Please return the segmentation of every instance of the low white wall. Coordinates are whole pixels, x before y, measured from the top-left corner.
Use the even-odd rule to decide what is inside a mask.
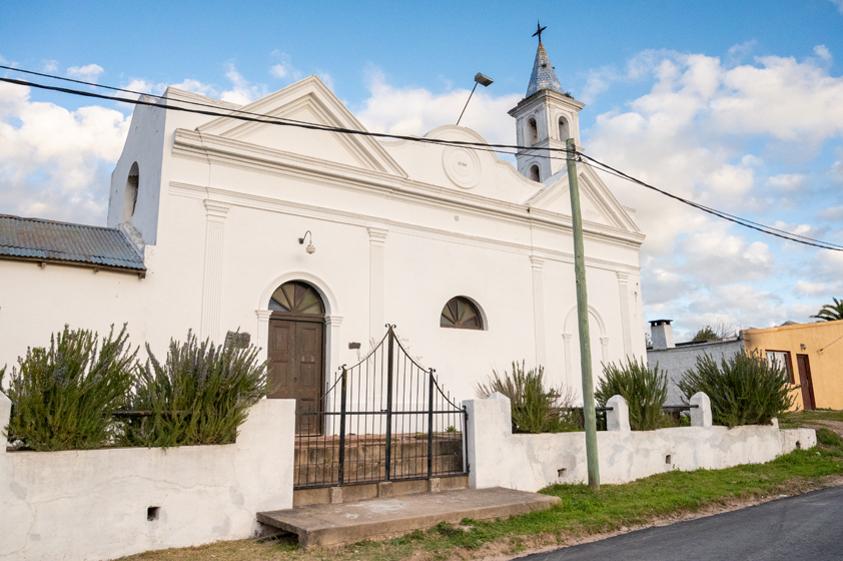
[[[718,469],[742,464],[767,462],[798,447],[809,448],[816,445],[815,431],[811,429],[780,430],[776,423],[769,426],[744,426],[731,429],[711,425],[707,396],[699,394],[695,397],[700,407],[695,411],[694,420],[699,426],[670,428],[651,431],[628,431],[628,422],[610,419],[610,425],[620,429],[598,432],[598,447],[601,481],[605,483],[621,483],[672,470]],[[473,489],[499,486],[533,492],[554,483],[582,483],[587,481],[587,471],[584,434],[580,432],[545,434],[512,434],[510,402],[504,395],[496,394],[489,398],[464,401],[468,409],[468,456],[471,468],[470,484]]]
[[[219,540],[251,537],[257,529],[256,511],[292,508],[294,433],[294,400],[262,400],[252,407],[234,445],[188,446],[165,449],[128,448],[51,452],[6,452],[0,449],[0,560],[83,561],[109,559],[147,550],[197,545]],[[8,399],[0,393],[0,426],[7,426],[10,407]],[[147,520],[147,507],[160,506],[157,520]]]

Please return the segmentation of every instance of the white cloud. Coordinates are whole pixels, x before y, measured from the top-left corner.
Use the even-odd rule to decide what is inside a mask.
[[[839,183],[843,183],[843,149],[841,149],[838,154],[839,154],[839,158],[834,161],[829,171],[832,181]]]
[[[130,120],[119,111],[98,106],[87,106],[71,111],[52,103],[31,101],[29,88],[8,84],[0,84],[0,182],[4,186],[0,193],[0,208],[4,212],[29,216],[39,216],[92,223],[103,223],[108,197],[108,175],[122,148]]]
[[[767,179],[767,185],[771,188],[786,192],[798,191],[805,183],[807,177],[802,174],[778,174],[780,175],[769,176]]]
[[[741,215],[760,218],[784,230],[813,237],[836,239],[831,229],[808,224],[811,214],[800,216],[799,205],[785,198],[808,187],[808,176],[796,173],[769,175],[766,162],[781,162],[780,153],[809,144],[805,153],[817,155],[824,142],[838,142],[843,134],[843,78],[831,75],[824,49],[816,49],[814,58],[757,57],[751,63],[738,63],[756,45],[748,44],[732,50],[730,64],[724,65],[715,57],[666,51],[646,51],[631,58],[626,77],[651,80],[651,89],[622,108],[597,115],[595,125],[585,132],[584,146],[597,157],[672,192]],[[830,282],[827,278],[843,273],[843,256],[805,249],[769,238],[759,241],[753,233],[728,225],[614,177],[604,176],[622,202],[636,209],[639,222],[647,237],[642,253],[643,294],[648,314],[666,315],[686,326],[725,322],[736,325],[770,325],[790,319],[802,319],[815,303],[795,298],[793,284],[806,269],[813,272],[811,282]],[[830,172],[843,182],[843,149]],[[772,220],[789,204],[791,221]],[[820,216],[832,221],[839,215],[830,208]]]
[[[285,65],[281,63],[277,63],[270,67],[270,74],[275,77],[281,79],[286,79],[290,73],[289,68]]]
[[[355,113],[368,129],[400,134],[423,134],[436,127],[455,122],[470,91],[461,89],[438,93],[419,87],[397,87],[388,83],[385,76],[379,69],[373,67],[367,70],[369,94]],[[515,142],[515,128],[511,119],[506,117],[506,112],[514,106],[522,96],[515,94],[497,96],[478,90],[474,95],[460,124],[474,129],[491,142]]]
[[[834,221],[843,221],[843,205],[838,205],[825,208],[818,214],[819,218],[823,220]]]
[[[816,144],[843,133],[843,78],[830,76],[825,68],[810,60],[800,62],[793,58],[768,56],[757,58],[759,64],[738,66],[727,71],[723,78],[721,91],[710,100],[712,118],[717,127],[723,130],[731,129],[740,135],[759,134],[769,135],[778,140],[806,142]]]
[[[228,102],[240,105],[245,105],[257,99],[266,95],[268,91],[265,85],[252,83],[242,76],[233,63],[227,63],[225,74],[230,83],[230,87],[222,91],[219,95],[219,99]]]
[[[329,72],[317,71],[317,75],[325,84],[329,89],[333,90],[335,87],[333,76]]]
[[[731,66],[744,62],[752,53],[757,47],[758,41],[753,39],[734,45],[727,50],[727,60]]]
[[[814,54],[821,60],[824,62],[831,62],[832,58],[833,58],[831,53],[827,46],[820,44],[821,45],[816,45],[813,49]]]
[[[812,281],[800,280],[795,283],[795,290],[800,294],[809,296],[818,295],[827,295],[832,293],[839,288],[840,283],[814,282]]]
[[[830,0],[831,3],[837,7],[838,11],[842,14],[843,14],[843,0]]]
[[[303,77],[303,73],[293,65],[291,56],[287,53],[275,49],[271,54],[272,58],[278,62],[270,66],[269,72],[274,77],[287,82],[297,81]]]
[[[51,59],[43,60],[41,68],[43,72],[48,73],[55,73],[58,69],[58,61]]]
[[[86,81],[94,81],[104,72],[104,68],[97,64],[92,63],[84,65],[68,67],[66,71],[69,76]]]
[[[580,99],[587,104],[593,104],[599,95],[608,90],[612,83],[622,78],[614,67],[609,66],[589,71],[587,75],[586,83],[579,95]]]

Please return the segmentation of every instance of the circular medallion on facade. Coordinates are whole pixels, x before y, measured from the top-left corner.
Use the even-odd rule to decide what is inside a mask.
[[[480,163],[477,154],[467,149],[456,147],[448,147],[443,152],[443,167],[446,174],[451,181],[458,186],[465,189],[469,189],[474,187],[479,183],[481,175]]]

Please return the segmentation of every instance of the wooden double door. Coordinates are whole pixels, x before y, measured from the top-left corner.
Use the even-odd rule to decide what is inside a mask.
[[[272,316],[269,323],[268,360],[268,397],[275,398],[296,399],[296,433],[301,434],[320,434],[321,430],[320,402],[324,386],[324,366],[325,346],[324,319],[316,317],[294,317],[286,314],[279,316]]]

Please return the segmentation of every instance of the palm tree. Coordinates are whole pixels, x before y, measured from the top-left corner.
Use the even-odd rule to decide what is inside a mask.
[[[843,320],[843,301],[839,300],[836,298],[832,298],[834,304],[827,304],[823,306],[816,315],[810,317],[825,321]]]

